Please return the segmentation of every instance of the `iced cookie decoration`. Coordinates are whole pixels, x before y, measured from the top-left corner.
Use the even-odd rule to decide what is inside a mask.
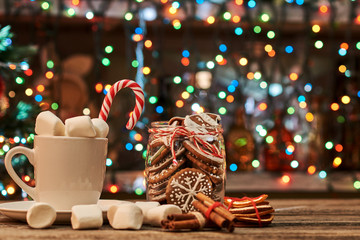
[[[220,124],[220,121],[221,119],[219,115],[210,113],[199,113],[201,114],[190,115],[186,116],[183,122],[184,126],[188,127],[199,128],[203,128],[216,126]]]
[[[178,205],[183,212],[188,212],[196,210],[192,204],[195,199],[196,194],[200,192],[207,196],[211,196],[213,191],[212,186],[212,182],[206,174],[199,170],[192,168],[187,168],[178,172],[170,179],[166,189],[166,197],[167,203],[172,204]]]

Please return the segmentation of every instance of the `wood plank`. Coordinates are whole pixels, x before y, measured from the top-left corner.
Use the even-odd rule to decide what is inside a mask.
[[[178,232],[165,232],[158,228],[144,227],[139,231],[112,230],[109,225],[105,225],[99,230],[86,230],[78,231],[72,230],[70,226],[62,225],[56,225],[49,229],[37,230],[29,228],[26,224],[12,220],[0,214],[0,239],[18,239],[22,238],[31,239],[43,239],[47,238],[62,239],[124,239],[141,240],[146,239],[153,240],[160,240],[197,239],[242,239],[305,239],[311,238],[342,239],[346,238],[360,239],[360,199],[302,199],[298,200],[294,199],[273,199],[269,198],[271,205],[276,209],[275,218],[270,227],[262,228],[237,228],[233,234],[224,232],[208,231]]]

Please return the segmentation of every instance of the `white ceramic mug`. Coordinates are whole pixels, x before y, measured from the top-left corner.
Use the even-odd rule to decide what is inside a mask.
[[[20,146],[12,148],[7,154],[5,158],[5,166],[9,174],[16,183],[37,202],[44,202],[48,203],[58,210],[69,210],[73,205],[88,204],[96,204],[100,197],[102,191],[106,168],[106,162],[108,138],[91,138],[77,137],[55,136],[44,136],[36,135],[34,141],[34,149],[25,148]],[[15,154],[24,154],[29,160],[34,167],[35,187],[31,187],[24,183],[16,173],[13,168],[11,161]]]

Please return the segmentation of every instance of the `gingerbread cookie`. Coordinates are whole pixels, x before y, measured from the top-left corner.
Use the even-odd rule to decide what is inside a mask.
[[[184,118],[180,117],[174,117],[170,119],[168,123],[169,126],[179,126],[183,125],[184,121]]]
[[[207,154],[198,149],[192,142],[188,140],[184,140],[183,142],[183,146],[196,158],[200,161],[202,161],[205,163],[219,167],[220,166],[224,163],[224,159],[219,157],[214,156],[209,154]]]
[[[185,159],[183,158],[182,158],[176,162],[178,164],[172,163],[168,168],[164,169],[160,172],[149,174],[148,181],[148,183],[152,184],[153,183],[158,183],[168,178],[178,169],[185,163]]]
[[[154,165],[161,160],[171,151],[169,147],[167,147],[164,145],[162,145],[149,159],[149,161],[148,159],[150,165]]]
[[[163,169],[168,167],[173,161],[173,156],[170,154],[168,154],[164,159],[158,162],[154,165],[151,166],[146,169],[146,171],[150,173],[154,172],[158,172]],[[185,148],[183,147],[182,147],[176,151],[175,155],[177,159],[185,152]]]
[[[212,127],[217,126],[221,123],[220,122],[221,119],[219,115],[210,113],[199,113],[201,114],[190,115],[186,116],[184,120],[184,126],[188,127],[201,128]]]
[[[199,170],[192,168],[187,168],[178,172],[173,176],[170,179],[166,189],[166,199],[168,204],[174,204],[180,207],[183,212],[186,213],[192,211],[196,211],[192,204],[195,199],[196,193],[201,192],[208,196],[212,196],[212,184],[209,178],[206,174]]]

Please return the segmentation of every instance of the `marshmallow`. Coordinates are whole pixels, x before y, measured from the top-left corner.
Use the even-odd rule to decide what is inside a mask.
[[[62,136],[64,136],[65,132],[65,127],[63,123],[56,115],[49,111],[46,111],[39,113],[36,119],[35,126],[35,130],[36,134],[41,135]]]
[[[138,201],[140,202],[135,202],[135,203],[142,211],[144,217],[143,220],[143,224],[150,224],[149,220],[147,216],[147,211],[151,209],[159,206],[160,205],[159,202],[153,201]]]
[[[26,218],[27,222],[30,227],[35,228],[46,228],[51,226],[54,222],[56,218],[56,210],[50,205],[46,203],[36,203],[27,211]]]
[[[119,203],[121,204],[111,206],[108,210],[107,212],[107,216],[109,221],[109,224],[115,229],[133,229],[137,230],[141,228],[143,221],[143,216],[142,211],[138,206],[133,203]]]
[[[99,228],[102,226],[103,222],[103,214],[101,209],[100,206],[96,205],[97,204],[94,204],[90,205],[77,205],[72,207],[71,223],[73,229],[94,229]]]
[[[177,206],[172,204],[167,204],[152,208],[147,211],[147,219],[150,225],[151,224],[153,226],[161,226],[161,222],[162,220],[166,220],[168,215],[175,214],[180,214],[182,213],[181,209]]]
[[[65,132],[66,136],[77,137],[94,137],[96,136],[96,132],[91,120],[89,116],[80,116],[71,118],[65,120]]]
[[[93,118],[95,119],[91,119],[93,125],[96,132],[96,137],[101,138],[106,138],[106,135],[107,137],[109,131],[109,127],[107,123],[103,120],[99,118]]]

